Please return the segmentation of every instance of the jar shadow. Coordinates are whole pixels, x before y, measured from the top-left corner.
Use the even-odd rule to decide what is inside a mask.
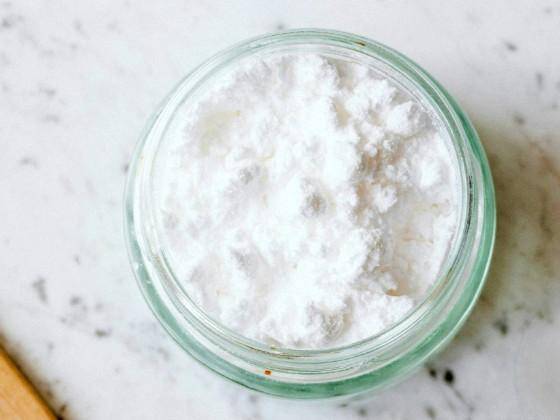
[[[554,275],[560,271],[560,165],[552,159],[554,147],[560,152],[560,139],[535,135],[530,128],[525,126],[524,121],[517,118],[511,126],[475,124],[488,155],[496,189],[498,218],[495,248],[492,263],[485,287],[473,312],[457,337],[450,346],[448,352],[457,346],[471,346],[477,351],[482,351],[492,340],[505,338],[509,335],[525,330],[535,322],[553,323],[554,300],[558,298],[557,290],[558,280]]]

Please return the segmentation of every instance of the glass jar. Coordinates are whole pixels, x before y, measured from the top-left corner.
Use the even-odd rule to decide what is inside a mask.
[[[399,53],[366,38],[336,31],[303,29],[262,36],[239,44],[209,59],[181,81],[150,120],[133,157],[125,195],[125,227],[130,259],[143,295],[158,319],[179,345],[197,360],[218,374],[248,388],[281,397],[304,399],[330,398],[340,396],[355,396],[384,388],[409,374],[450,341],[470,312],[479,294],[489,267],[495,235],[496,216],[493,183],[485,154],[474,129],[466,116],[449,94],[421,68]],[[237,334],[212,319],[191,300],[175,277],[166,257],[166,249],[161,243],[155,218],[152,178],[154,160],[161,142],[179,107],[184,106],[214,76],[246,56],[257,53],[309,51],[371,65],[398,84],[435,113],[449,133],[451,151],[456,157],[460,182],[459,226],[450,253],[438,279],[423,300],[401,321],[382,332],[359,342],[336,348],[320,350],[300,350],[277,348],[253,341]]]

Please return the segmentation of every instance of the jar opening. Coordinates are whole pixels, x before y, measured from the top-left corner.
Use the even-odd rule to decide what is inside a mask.
[[[494,219],[479,208],[484,207],[493,209],[493,191],[485,159],[473,129],[443,89],[416,65],[395,51],[364,38],[340,32],[302,29],[263,36],[238,45],[211,58],[186,77],[173,92],[149,125],[144,140],[139,146],[127,186],[127,229],[131,258],[139,264],[135,273],[139,276],[142,288],[149,300],[158,295],[158,305],[168,305],[163,316],[161,307],[153,308],[168,330],[182,345],[188,340],[199,341],[196,345],[213,353],[225,363],[258,376],[263,374],[281,382],[309,382],[309,374],[315,375],[317,381],[326,383],[387,367],[413,346],[420,344],[430,329],[446,322],[458,299],[457,292],[469,286],[471,300],[466,307],[471,307],[480,289],[484,275],[472,280],[464,276],[482,257],[486,273],[493,242]],[[421,301],[403,318],[383,331],[357,342],[338,347],[322,349],[300,349],[278,348],[255,341],[240,335],[214,320],[193,302],[175,276],[158,234],[157,221],[153,204],[151,175],[159,143],[167,131],[176,112],[188,97],[203,87],[212,76],[243,57],[256,53],[291,50],[295,48],[317,50],[355,60],[366,61],[393,79],[433,111],[448,134],[450,149],[457,165],[459,202],[457,226],[451,245],[439,276]],[[472,157],[473,141],[482,162],[482,171]],[[486,217],[487,226],[484,238],[480,234],[480,217]],[[481,200],[480,181],[484,176],[487,183]],[[447,330],[447,338],[457,329],[458,321]],[[481,252],[475,247],[483,239],[485,247]],[[430,355],[445,339],[441,340],[428,351]]]

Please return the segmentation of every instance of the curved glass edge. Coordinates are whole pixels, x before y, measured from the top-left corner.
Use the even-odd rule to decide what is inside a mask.
[[[134,204],[133,200],[134,178],[142,149],[148,134],[163,107],[159,108],[145,128],[143,136],[135,151],[125,191],[125,234],[130,259],[134,265],[134,272],[145,299],[156,316],[175,341],[201,363],[226,378],[247,387],[264,393],[282,397],[304,399],[333,397],[382,389],[405,377],[451,340],[469,315],[481,290],[489,268],[495,238],[496,216],[494,190],[488,162],[475,130],[466,116],[450,95],[435,81],[430,77],[452,106],[455,113],[459,118],[467,135],[473,155],[478,162],[482,177],[482,198],[483,202],[482,217],[484,224],[481,234],[481,240],[471,278],[479,281],[470,281],[468,293],[463,293],[461,305],[456,305],[436,333],[431,335],[420,344],[397,360],[375,371],[346,380],[323,383],[298,384],[281,382],[248,372],[210,353],[187,333],[183,330],[176,317],[170,310],[163,297],[151,281],[148,269],[144,264],[141,250],[134,234]],[[426,73],[405,57],[395,53],[399,57]],[[294,34],[309,33],[309,29],[290,32]],[[346,37],[361,38],[350,34],[336,33]],[[362,37],[368,43],[373,42]]]

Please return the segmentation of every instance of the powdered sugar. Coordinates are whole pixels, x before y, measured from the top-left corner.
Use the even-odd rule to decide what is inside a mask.
[[[250,338],[284,347],[323,348],[352,342],[371,336],[399,320],[421,299],[437,277],[448,252],[457,222],[456,164],[448,149],[448,136],[426,106],[367,66],[306,53],[245,59],[235,68],[222,76],[193,103],[186,104],[180,112],[158,159],[156,182],[165,242],[171,265],[187,292],[201,307],[225,325]]]

